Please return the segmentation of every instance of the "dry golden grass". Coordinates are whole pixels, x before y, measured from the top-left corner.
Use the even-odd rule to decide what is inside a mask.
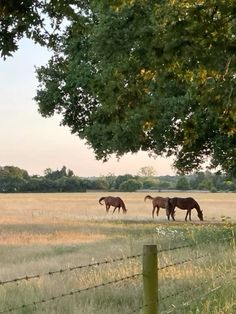
[[[222,215],[231,217],[231,221],[236,221],[236,194],[224,193],[150,193],[109,193],[109,194],[123,197],[128,209],[127,215],[106,213],[104,206],[98,205],[98,199],[108,193],[38,194],[0,194],[0,280],[8,280],[34,274],[47,274],[48,272],[68,268],[68,271],[50,276],[43,275],[38,279],[19,282],[18,286],[13,283],[0,288],[0,311],[16,306],[48,298],[91,286],[142,272],[142,258],[130,259],[97,267],[92,267],[70,271],[70,267],[139,254],[142,250],[143,244],[156,244],[161,247],[178,246],[183,244],[183,236],[189,240],[198,239],[199,245],[197,251],[189,248],[163,253],[158,257],[160,265],[170,264],[192,258],[193,262],[178,265],[159,271],[159,282],[162,296],[169,295],[184,289],[185,294],[161,301],[161,310],[168,310],[174,304],[177,310],[172,313],[184,314],[195,313],[198,306],[207,314],[231,313],[233,301],[230,289],[218,296],[216,306],[214,306],[215,299],[207,298],[203,301],[181,308],[182,303],[187,300],[194,301],[196,297],[201,296],[210,289],[233,276],[235,267],[235,252],[230,245],[219,244],[217,239],[221,240],[221,235],[230,234],[231,226],[223,223]],[[126,281],[86,292],[82,295],[73,295],[33,307],[27,307],[22,313],[34,313],[59,314],[70,313],[93,314],[128,313],[142,305],[142,278],[138,277]],[[204,212],[205,221],[200,223],[195,212],[192,213],[192,223],[184,222],[185,211],[177,210],[175,222],[167,222],[164,209],[160,210],[160,216],[152,220],[151,216],[152,206],[151,202],[144,202],[145,194],[167,196],[192,196],[198,201]],[[213,245],[204,245],[209,230],[209,239],[213,239]],[[200,286],[199,291],[193,292],[188,288],[195,285]],[[195,260],[196,254],[207,256]],[[217,231],[222,228],[222,234]],[[232,273],[226,273],[230,269]]]
[[[147,193],[155,197],[156,195],[173,197],[174,196],[185,197],[192,196],[197,200],[204,212],[204,215],[208,220],[213,218],[220,219],[222,215],[229,216],[233,219],[236,219],[236,193],[195,193],[187,192],[183,193],[177,192],[148,192],[131,193],[111,192],[95,193],[91,192],[85,193],[68,193],[20,194],[0,194],[0,215],[6,217],[10,218],[15,216],[19,219],[26,216],[30,219],[34,219],[39,217],[52,218],[102,218],[106,217],[110,218],[114,217],[117,218],[116,214],[112,216],[111,212],[106,215],[104,206],[98,205],[98,200],[101,196],[114,195],[118,195],[123,198],[128,208],[128,212],[125,218],[133,218],[137,217],[146,218],[151,218],[151,214],[152,206],[150,201],[144,202],[144,197]],[[164,210],[160,210],[160,218],[165,218]],[[181,221],[181,210],[176,213]],[[121,213],[118,218],[122,218]]]
[[[22,246],[36,244],[49,244],[53,245],[58,244],[62,244],[71,243],[69,244],[78,243],[87,243],[96,242],[102,240],[106,240],[107,236],[103,234],[93,234],[89,235],[84,233],[74,232],[67,231],[67,232],[57,231],[53,233],[41,234],[35,234],[28,232],[19,232],[9,233],[5,232],[1,233],[0,241],[0,245],[20,245]]]
[[[152,205],[150,201],[144,202],[144,198],[146,194],[172,197],[177,196],[183,197],[192,196],[197,200],[204,212],[204,224],[211,222],[215,223],[224,221],[225,219],[236,220],[236,194],[232,193],[178,193],[174,192],[162,193],[153,192],[127,193],[100,193],[90,192],[88,193],[76,193],[14,194],[0,194],[0,225],[6,227],[1,231],[0,244],[5,245],[29,245],[37,243],[41,244],[46,243],[51,244],[80,243],[95,242],[107,239],[108,235],[103,233],[96,229],[96,221],[103,221],[103,229],[107,229],[112,228],[114,221],[152,221],[151,215],[152,209]],[[126,204],[128,211],[126,215],[116,213],[112,215],[112,208],[107,215],[104,207],[98,203],[99,197],[109,195],[118,195],[123,198]],[[176,222],[167,222],[165,215],[165,210],[161,208],[159,217],[155,217],[154,223],[159,222],[169,224],[183,223],[185,211],[177,209],[176,214]],[[192,220],[195,224],[200,223],[197,217],[195,210],[192,211]],[[122,225],[117,224],[116,229],[123,229]],[[41,226],[47,226],[46,229]]]

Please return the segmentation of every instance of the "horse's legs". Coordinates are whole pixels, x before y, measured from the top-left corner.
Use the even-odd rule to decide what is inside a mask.
[[[115,210],[119,207],[114,207],[113,213],[111,214],[114,214]]]
[[[175,221],[174,214],[175,216],[175,211],[174,210],[172,211],[168,211],[167,209],[166,214],[169,222],[170,218],[171,217],[173,221]]]
[[[172,213],[172,207],[170,203],[170,199],[168,197],[167,200],[165,202],[166,215],[168,219],[169,222],[170,218],[170,217]]]
[[[156,214],[158,217],[160,208],[159,206],[156,206],[157,210],[156,209]]]
[[[191,208],[189,211],[189,219],[191,222]]]
[[[189,216],[189,220],[191,221],[191,210],[188,209],[185,217],[185,221],[187,221],[187,217]]]
[[[110,207],[111,206],[107,204],[106,207],[106,212],[108,213]]]
[[[156,206],[153,206],[152,215],[153,220],[154,219],[155,207]]]
[[[173,211],[171,214],[172,220],[175,221],[175,217],[174,216],[175,212]]]
[[[187,221],[188,211],[187,212],[185,217],[185,221]]]
[[[170,214],[168,210],[166,210],[166,215],[168,219],[169,222],[170,219]]]
[[[172,220],[175,221],[175,216],[174,218],[175,214],[175,205],[172,209],[171,207],[170,213],[171,213]]]

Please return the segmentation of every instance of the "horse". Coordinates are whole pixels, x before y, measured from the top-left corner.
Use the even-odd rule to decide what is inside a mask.
[[[172,220],[175,220],[174,215],[175,211],[175,207],[177,207],[184,210],[188,210],[187,211],[185,218],[185,220],[186,222],[188,217],[189,217],[189,221],[191,221],[191,212],[193,208],[195,208],[197,212],[198,217],[202,222],[203,220],[203,213],[199,205],[195,199],[191,197],[183,198],[177,197],[173,197],[175,198],[169,198],[167,207],[167,211],[168,221],[170,215],[172,218]]]
[[[147,199],[153,200],[152,201],[153,206],[152,215],[153,220],[154,218],[154,214],[156,209],[156,215],[158,216],[160,208],[165,208],[167,210],[169,208],[168,205],[169,204],[168,202],[169,198],[157,197],[159,196],[155,197],[155,198],[149,195],[146,195],[144,199],[145,203]],[[166,210],[167,218],[169,213],[168,211],[167,211]]]
[[[124,202],[120,197],[115,197],[109,196],[107,197],[101,197],[99,200],[99,204],[103,205],[102,201],[104,200],[106,208],[106,212],[108,213],[110,206],[112,206],[114,207],[113,214],[117,208],[119,213],[121,207],[124,215],[127,211],[127,209]]]

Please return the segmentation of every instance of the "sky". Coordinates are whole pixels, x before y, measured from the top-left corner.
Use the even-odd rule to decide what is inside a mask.
[[[77,136],[71,134],[69,128],[60,125],[60,116],[49,118],[43,118],[38,112],[36,103],[33,99],[36,94],[36,90],[38,84],[34,68],[46,64],[50,56],[50,52],[45,48],[36,45],[31,41],[27,39],[22,39],[19,44],[19,50],[6,60],[0,59],[0,166],[10,165],[19,167],[28,171],[29,175],[43,175],[45,169],[50,168],[53,170],[61,169],[64,165],[68,168],[74,171],[75,174],[81,177],[101,176],[111,173],[115,175],[131,174],[136,175],[142,167],[150,166],[154,168],[157,176],[166,175],[176,175],[171,165],[174,160],[165,158],[152,158],[148,156],[148,153],[142,152],[135,154],[127,154],[117,160],[115,156],[110,158],[108,162],[96,161],[94,151],[83,141]]]

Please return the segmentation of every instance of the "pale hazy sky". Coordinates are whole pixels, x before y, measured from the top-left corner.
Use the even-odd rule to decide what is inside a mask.
[[[50,168],[54,170],[59,169],[64,165],[73,170],[75,174],[82,177],[106,175],[111,172],[117,175],[128,174],[137,174],[141,167],[150,166],[154,167],[157,175],[174,174],[171,164],[171,159],[161,158],[154,159],[149,157],[147,153],[141,152],[137,154],[127,154],[118,161],[114,156],[106,163],[96,160],[92,149],[90,149],[76,136],[71,134],[67,127],[59,126],[60,120],[59,116],[51,118],[43,118],[37,111],[37,106],[33,99],[36,93],[37,81],[35,73],[35,66],[45,65],[49,57],[49,53],[46,49],[34,44],[30,41],[25,39],[20,42],[19,50],[11,57],[4,61],[0,58],[0,159],[0,166],[13,165],[24,169],[28,171],[30,175],[37,174],[42,175],[46,168]]]

